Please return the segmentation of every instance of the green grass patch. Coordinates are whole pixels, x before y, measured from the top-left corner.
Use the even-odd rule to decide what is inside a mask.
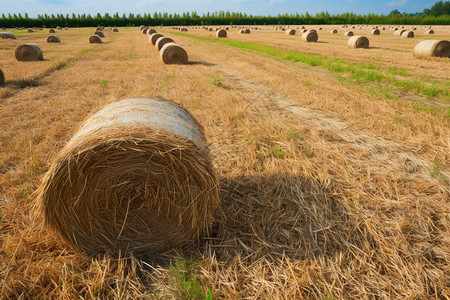
[[[109,85],[109,81],[107,80],[102,80],[100,81],[101,85],[105,86],[105,87]]]
[[[93,48],[87,48],[89,49],[85,49],[78,52],[77,55],[80,56],[93,51]]]

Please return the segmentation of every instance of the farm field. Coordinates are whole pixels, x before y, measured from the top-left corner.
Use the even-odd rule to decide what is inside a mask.
[[[418,26],[413,39],[399,38],[388,25],[380,36],[371,36],[369,27],[351,29],[338,26],[321,26],[318,43],[304,43],[298,33],[292,37],[269,26],[245,36],[232,27],[225,39],[215,38],[215,32],[191,28],[186,33],[166,27],[154,29],[183,47],[189,55],[189,65],[164,65],[159,58],[159,53],[139,28],[119,28],[119,32],[105,31],[104,44],[89,44],[88,39],[96,28],[72,28],[56,32],[61,44],[46,44],[47,30],[30,33],[8,30],[16,35],[16,40],[0,39],[0,68],[5,75],[6,85],[0,89],[0,298],[123,299],[129,298],[226,299],[311,299],[361,299],[450,298],[450,130],[450,60],[446,58],[414,58],[412,48],[424,39],[450,39],[450,26],[433,26],[435,35],[424,35],[428,27]],[[44,226],[42,217],[36,214],[35,193],[51,162],[87,117],[107,104],[123,99],[136,97],[172,100],[188,109],[202,126],[211,152],[213,166],[220,189],[221,204],[211,230],[199,240],[156,258],[90,258],[70,247]],[[18,62],[14,56],[14,48],[20,43],[35,43],[43,50],[44,62]],[[343,33],[349,29],[370,39],[370,49],[350,49]],[[329,33],[336,27],[338,34]]]

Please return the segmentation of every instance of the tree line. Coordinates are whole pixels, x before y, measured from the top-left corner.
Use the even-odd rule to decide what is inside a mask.
[[[450,25],[450,1],[438,1],[430,9],[426,9],[421,13],[410,14],[393,11],[388,15],[344,13],[331,15],[327,12],[322,12],[311,16],[308,12],[273,16],[254,16],[236,12],[222,11],[200,15],[195,12],[188,12],[181,14],[158,13],[148,14],[122,14],[116,13],[112,15],[107,13],[94,15],[86,14],[49,14],[39,15],[33,19],[26,14],[2,14],[0,20],[0,27],[40,27],[49,28],[58,26],[69,27],[94,27],[99,26],[120,27],[146,25],[151,26],[186,26],[231,25],[276,25],[281,24],[302,25],[325,24],[378,24],[413,25]]]

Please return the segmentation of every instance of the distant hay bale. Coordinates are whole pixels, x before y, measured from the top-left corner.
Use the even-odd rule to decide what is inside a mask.
[[[310,30],[302,34],[302,40],[308,42],[317,42],[318,40],[318,35],[316,31],[315,31]]]
[[[377,27],[376,29],[373,29],[371,33],[373,35],[380,35],[380,31]]]
[[[62,27],[61,26],[57,26],[56,29],[61,30],[62,30]]]
[[[216,36],[219,38],[226,38],[227,36],[227,31],[223,29],[221,29],[216,32]]]
[[[96,43],[103,43],[101,37],[97,35],[93,35],[89,37],[89,41],[91,44]]]
[[[301,29],[300,31],[302,34],[308,31],[307,29]]]
[[[199,124],[189,112],[177,105],[167,101],[148,99],[126,99],[121,101],[108,105],[89,118],[55,158],[43,179],[37,193],[37,202],[47,225],[57,232],[63,239],[76,248],[92,256],[106,252],[156,255],[163,251],[175,248],[188,241],[198,239],[212,224],[214,212],[220,202],[217,184],[212,170],[208,149]]]
[[[49,28],[49,33],[55,33],[55,31],[52,27],[50,30]]]
[[[98,27],[97,26],[96,31],[103,31],[103,28],[102,27]]]
[[[412,31],[404,31],[401,35],[402,38],[414,38],[414,32]]]
[[[446,40],[424,40],[416,45],[414,48],[414,55],[418,57],[450,57],[450,41]]]
[[[188,56],[186,51],[180,46],[174,43],[166,43],[160,50],[160,57],[164,64],[186,64],[188,61]]]
[[[289,35],[295,35],[296,34],[296,30],[294,29],[290,29],[286,31],[286,34]]]
[[[279,30],[284,31],[285,31],[287,30],[283,27]]]
[[[5,79],[3,71],[0,69],[0,86],[4,86],[5,82]]]
[[[6,28],[4,27],[1,28],[2,31],[6,31]]]
[[[213,28],[211,27],[207,29],[209,30],[207,31],[213,31]]]
[[[115,28],[111,31],[115,32],[119,32],[120,31],[116,28]]]
[[[0,37],[3,39],[16,39],[15,35],[9,32],[2,32],[1,34],[0,32]]]
[[[239,34],[245,34],[245,30],[244,29],[240,29],[242,30],[239,30]]]
[[[401,29],[400,30],[396,30],[394,33],[394,36],[400,36],[407,30]]]
[[[246,28],[248,29],[245,29],[244,33],[246,34],[250,34],[251,33],[250,29]]]
[[[347,43],[349,47],[356,48],[368,48],[369,46],[369,39],[363,36],[354,36],[350,38]]]
[[[149,36],[155,33],[156,33],[158,32],[154,29],[152,28],[147,30],[147,35],[149,35]]]
[[[158,33],[155,33],[149,36],[149,38],[150,42],[154,45],[155,45],[157,40],[161,37],[163,37],[163,35]]]
[[[47,42],[50,43],[60,43],[60,39],[59,37],[54,35],[50,35],[49,37],[48,35]]]
[[[335,29],[333,29],[333,31],[332,29],[330,33],[335,34],[337,34],[339,32]]]
[[[159,52],[163,46],[168,43],[174,43],[173,39],[172,39],[168,37],[161,37],[159,38],[158,38],[155,44],[155,45]]]
[[[185,32],[189,31],[188,30],[188,29],[184,27],[180,29],[180,31]]]
[[[225,27],[225,30],[229,31],[231,29],[229,27]]]
[[[33,33],[34,32],[33,29],[29,28],[30,29],[27,29],[28,34],[29,33]]]
[[[435,33],[434,30],[430,30],[432,29],[428,30],[424,33],[427,34],[434,34]]]
[[[93,34],[96,35],[102,38],[106,36],[104,35],[103,31],[97,31]]]
[[[354,35],[352,31],[348,31],[344,33],[344,36],[353,36]]]
[[[16,47],[15,52],[15,56],[18,61],[22,61],[26,62],[31,61],[39,61],[43,60],[43,54],[41,50],[37,45],[31,43],[27,43],[25,44],[21,44]]]

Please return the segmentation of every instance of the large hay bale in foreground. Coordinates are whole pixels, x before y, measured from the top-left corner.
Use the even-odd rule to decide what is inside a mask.
[[[353,36],[354,35],[352,31],[348,31],[344,33],[344,36]]]
[[[318,36],[317,32],[312,30],[308,30],[308,31],[302,34],[302,40],[308,42],[317,42],[318,40]]]
[[[89,37],[89,41],[91,44],[96,43],[103,43],[101,37],[97,35],[93,35]]]
[[[289,35],[295,35],[296,34],[296,30],[294,29],[290,29],[286,31],[286,34]]]
[[[163,35],[158,33],[155,33],[149,36],[149,38],[150,42],[154,45],[155,45],[157,40],[161,37],[163,37]]]
[[[356,48],[368,48],[369,46],[369,39],[363,36],[354,36],[350,38],[347,43],[349,47]]]
[[[404,31],[401,35],[402,38],[414,38],[414,32],[412,31]]]
[[[17,46],[15,50],[15,56],[18,61],[22,61],[26,62],[31,61],[38,61],[43,60],[43,54],[40,48],[36,45],[31,43],[26,43],[28,44],[22,44]]]
[[[227,31],[223,29],[219,29],[221,30],[216,31],[216,36],[219,38],[226,38],[227,36]]]
[[[159,52],[163,46],[168,43],[174,43],[173,39],[172,39],[168,37],[161,37],[159,38],[158,38],[155,44],[155,45]]]
[[[9,32],[2,32],[1,34],[0,32],[0,37],[3,39],[16,39],[15,35]]]
[[[0,86],[4,86],[5,82],[4,74],[2,70],[0,68]]]
[[[174,43],[167,43],[161,48],[160,53],[160,57],[162,61],[166,64],[186,64],[188,61],[188,56],[186,51],[180,46]]]
[[[150,99],[127,99],[106,106],[88,119],[57,156],[44,178],[38,191],[38,203],[47,224],[57,231],[63,239],[75,247],[91,255],[112,251],[126,251],[138,254],[155,254],[178,246],[186,241],[198,238],[211,224],[215,208],[219,205],[218,189],[212,171],[206,144],[197,122],[186,110],[170,102]]]
[[[50,35],[49,37],[48,35],[47,42],[50,43],[60,43],[60,39],[59,37],[54,35]]]
[[[414,48],[414,55],[420,57],[450,57],[450,41],[446,40],[424,40],[416,45]]]

